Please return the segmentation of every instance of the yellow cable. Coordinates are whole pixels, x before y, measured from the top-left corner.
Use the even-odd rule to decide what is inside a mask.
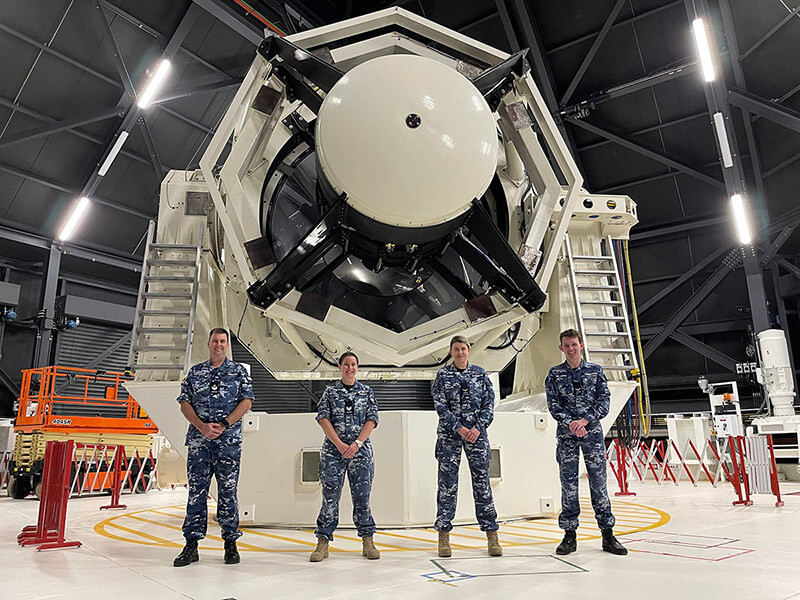
[[[636,306],[633,288],[632,274],[630,265],[628,240],[624,240],[623,244],[631,305],[632,314],[634,322],[636,335],[636,341],[640,359],[641,380],[640,385],[641,391],[639,399],[639,409],[642,416],[643,432],[643,437],[648,437],[651,425],[651,410],[645,365]],[[642,396],[645,396],[645,406],[642,408]]]

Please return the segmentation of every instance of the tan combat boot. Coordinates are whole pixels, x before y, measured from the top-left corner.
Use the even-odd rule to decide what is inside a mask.
[[[452,550],[450,544],[450,536],[449,531],[440,530],[438,533],[438,557],[452,557]]]
[[[329,552],[328,548],[329,544],[329,540],[327,538],[319,537],[317,543],[315,550],[311,554],[309,558],[309,562],[320,562],[329,556]]]
[[[487,534],[487,538],[488,552],[490,556],[502,556],[503,552],[502,548],[499,543],[497,531],[488,531]]]
[[[367,558],[371,560],[380,559],[380,553],[374,544],[373,536],[364,536],[362,539],[362,555]]]

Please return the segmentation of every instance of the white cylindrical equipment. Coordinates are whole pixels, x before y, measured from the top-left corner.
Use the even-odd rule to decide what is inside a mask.
[[[778,329],[768,329],[757,334],[761,357],[763,382],[766,387],[769,398],[772,405],[774,416],[794,416],[793,400],[795,396],[787,343],[784,332]]]

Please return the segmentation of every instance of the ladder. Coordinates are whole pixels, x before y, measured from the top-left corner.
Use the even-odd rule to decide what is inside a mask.
[[[195,244],[177,244],[155,243],[155,224],[152,220],[149,226],[132,335],[129,363],[138,381],[179,381],[188,370],[198,292],[205,225],[199,226],[195,236]]]
[[[606,371],[632,371],[637,365],[624,297],[611,238],[601,241],[598,252],[574,254],[569,234],[565,241],[574,301],[577,313],[579,330],[584,340],[585,360],[599,364]]]

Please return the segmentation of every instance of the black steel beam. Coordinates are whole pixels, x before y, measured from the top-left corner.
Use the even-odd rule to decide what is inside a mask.
[[[739,250],[732,250],[720,265],[695,292],[664,324],[661,328],[646,345],[643,350],[645,359],[651,355],[672,333],[705,299],[727,276],[741,265],[741,259]]]
[[[800,134],[800,112],[795,111],[766,100],[744,90],[733,88],[729,88],[728,98],[729,102],[751,113],[756,114],[773,122]]]
[[[49,188],[66,193],[72,196],[81,197],[81,191],[28,172],[17,169],[0,163],[0,171],[10,174],[25,180],[30,181]],[[148,220],[153,219],[155,215],[111,201],[93,194],[91,199],[99,204]]]
[[[137,121],[154,168],[158,181],[160,181],[164,178],[166,171],[159,157],[155,144],[153,140],[151,131],[144,114],[140,114]]]
[[[670,335],[671,338],[731,371],[736,372],[736,360],[693,337],[679,330],[675,330]]]
[[[628,134],[631,138],[649,133],[661,131],[664,129],[689,122],[702,118],[707,120],[707,112],[703,112],[694,114],[668,121],[665,121],[653,126],[637,130]],[[581,152],[611,144],[615,142],[605,139],[582,146],[579,149]]]
[[[89,244],[82,246],[62,242],[58,244],[64,254],[87,260],[94,263],[103,264],[126,270],[141,272],[142,260],[137,258],[129,258],[115,255],[116,250],[99,245]],[[49,251],[53,244],[51,240],[15,227],[13,223],[3,220],[0,224],[0,238],[42,249]]]
[[[798,279],[800,279],[800,268],[790,262],[784,258],[779,258],[776,262],[785,269],[791,274]]]
[[[780,321],[780,326],[783,330],[786,337],[788,353],[789,353],[790,365],[795,365],[791,329],[789,326],[785,299],[781,293],[778,272],[779,268],[775,267],[770,269],[772,277],[773,288],[775,295]],[[797,374],[796,369],[792,368],[794,387],[796,391],[798,388]]]
[[[227,3],[220,0],[193,0],[193,2],[237,33],[253,45],[258,46],[264,39],[264,33],[248,19]]]
[[[676,330],[692,336],[724,333],[746,330],[752,320],[744,318],[684,325],[677,328]],[[655,325],[647,325],[640,328],[641,335],[643,339],[648,339],[654,337],[663,326],[663,324],[657,324]]]
[[[227,78],[219,81],[197,86],[192,86],[163,95],[151,101],[151,105],[158,105],[185,98],[201,94],[212,92],[217,92],[231,87],[238,86],[244,81],[243,77]]]
[[[696,229],[702,229],[719,226],[729,222],[728,216],[720,216],[701,219],[695,218],[667,225],[658,225],[643,231],[636,231],[630,235],[631,242],[639,242],[650,239],[662,237],[675,234],[683,234]]]
[[[520,51],[521,47],[514,28],[505,0],[495,0],[495,4],[497,9],[497,13],[501,21],[509,45],[513,53]]]
[[[643,12],[626,19],[620,20],[614,23],[611,29],[616,29],[623,26],[634,23],[641,20],[660,13],[666,10],[683,4],[683,0],[675,0],[664,5]],[[597,36],[600,32],[593,32],[554,47],[546,51],[548,55],[556,53],[581,43],[591,40]]]
[[[8,147],[14,145],[72,129],[114,117],[122,117],[125,110],[121,107],[108,108],[91,115],[83,115],[55,122],[35,128],[29,129],[8,137],[0,138],[0,148]]]
[[[734,81],[739,88],[746,89],[746,81],[739,54],[739,47],[732,15],[728,0],[719,0],[724,32],[728,41],[727,45],[730,53],[732,70],[734,75]],[[755,182],[760,198],[765,198],[765,192],[761,161],[759,155],[760,151],[755,139],[751,115],[744,110],[743,119],[752,168],[755,178]]]
[[[36,47],[45,53],[57,58],[116,87],[121,87],[121,83],[68,56],[61,52],[55,50],[48,45],[41,42],[30,37],[25,34],[14,29],[5,24],[0,23],[0,29],[18,39]]]
[[[166,43],[163,55],[165,59],[172,59],[189,31],[191,23],[193,23],[197,16],[195,4],[190,4],[181,19],[172,35]],[[137,120],[141,109],[133,103],[134,99],[127,91],[120,99],[120,104],[128,102],[129,106],[126,114],[116,132],[109,138],[98,165],[102,164],[108,156],[117,137],[124,131],[130,131]],[[86,181],[81,191],[80,196],[92,197],[102,178],[96,167]],[[117,46],[100,4],[100,0],[86,0],[98,7],[99,15],[97,20],[102,22],[108,33],[105,37],[113,52]],[[160,107],[164,111],[175,113],[164,107]]]
[[[589,66],[594,59],[599,49],[617,18],[623,6],[627,4],[627,0],[617,0],[605,21],[601,29],[595,38],[592,45],[583,60],[561,99],[560,105],[566,105],[569,101],[584,75]]]
[[[800,12],[800,6],[790,10],[786,16],[774,26],[765,34],[750,46],[745,52],[741,54],[740,60],[744,60],[746,58],[754,51],[758,48],[787,23],[796,15]]]
[[[499,17],[498,11],[492,11],[479,18],[464,25],[458,28],[457,31],[460,33],[464,33],[470,29]]]
[[[17,111],[33,118],[50,123],[56,123],[57,120],[44,114],[0,97],[0,106],[5,106],[13,111]],[[96,137],[74,129],[67,129],[66,132],[91,142],[97,145],[104,145],[106,142]],[[150,164],[149,159],[124,149],[119,153],[144,164]]]
[[[716,188],[725,189],[724,182],[679,161],[638,143],[623,135],[615,133],[584,120],[566,116],[567,121],[594,134],[614,142],[630,150],[680,171]]]
[[[42,309],[45,318],[41,323],[37,336],[37,344],[35,360],[35,367],[43,367],[49,365],[52,339],[52,321],[54,314],[61,258],[61,249],[55,245],[51,245],[47,268],[44,274],[44,281],[42,287]]]
[[[717,68],[716,76],[712,81],[701,83],[705,97],[710,119],[717,113],[721,114],[724,121],[730,124],[725,128],[732,157],[731,166],[722,168],[727,196],[741,195],[746,204],[749,197],[746,185],[742,154],[740,150],[735,129],[732,125],[731,113],[724,68]],[[754,329],[757,333],[768,329],[771,325],[762,275],[754,247],[750,244],[742,248],[741,257],[743,261]],[[688,23],[699,17],[705,18],[706,22],[711,23],[713,15],[709,8],[707,0],[683,0]],[[713,27],[708,27],[710,51],[718,53],[721,46],[715,39]]]
[[[522,33],[520,46],[528,47],[534,72],[536,76],[537,84],[563,138],[570,147],[573,157],[580,171],[584,171],[579,153],[571,131],[565,125],[559,113],[559,106],[555,91],[555,82],[537,24],[528,8],[528,3],[523,0],[507,0],[513,4],[516,14],[515,22],[519,24]],[[506,0],[498,0],[505,3]]]
[[[130,78],[130,74],[123,60],[122,55],[111,30],[108,21],[103,13],[103,9],[98,0],[86,0],[85,3],[90,13],[90,19],[98,29],[102,32],[107,44],[110,44],[112,48],[111,58],[117,72],[119,80],[128,95],[126,99],[129,103],[134,101],[135,95],[133,83]]]
[[[692,268],[666,286],[643,303],[638,306],[637,314],[640,316],[661,300],[690,280],[696,275],[704,271],[710,265],[714,263],[731,250],[731,246],[723,246],[692,267]]]

